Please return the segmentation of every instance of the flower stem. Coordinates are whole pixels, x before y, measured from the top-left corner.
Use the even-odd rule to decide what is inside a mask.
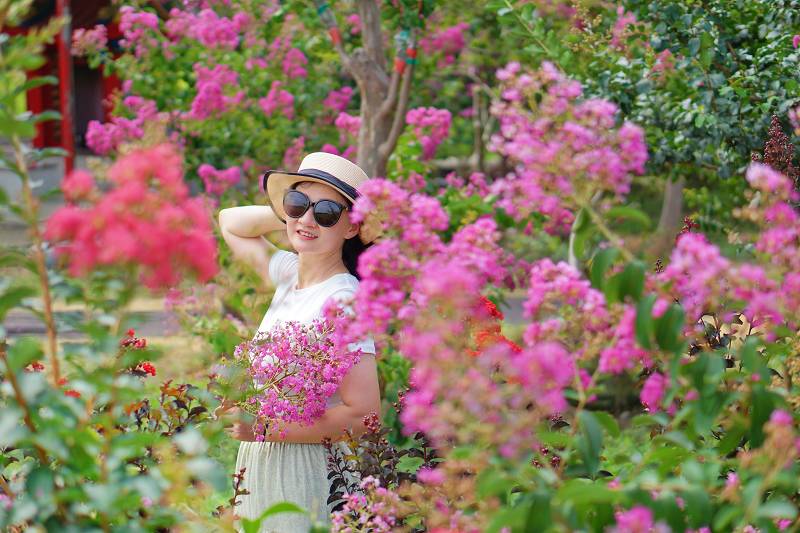
[[[38,226],[39,206],[39,201],[33,194],[30,184],[30,177],[19,137],[14,134],[11,139],[22,183],[23,196],[28,215],[28,224],[33,242],[33,257],[37,270],[42,291],[42,297],[44,309],[44,316],[48,342],[48,353],[50,364],[50,377],[53,384],[56,387],[60,379],[60,372],[57,349],[57,334],[52,307],[52,300],[50,292],[49,280],[43,248],[43,239]]]
[[[629,262],[635,260],[635,256],[626,247],[622,238],[617,233],[610,229],[603,219],[592,207],[588,202],[581,202],[580,205],[587,213],[592,221],[600,231],[620,252],[625,260]]]

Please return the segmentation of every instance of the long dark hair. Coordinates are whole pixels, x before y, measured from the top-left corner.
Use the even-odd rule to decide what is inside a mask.
[[[357,234],[356,236],[345,240],[342,250],[342,259],[346,267],[351,274],[360,280],[361,278],[357,271],[358,259],[361,254],[373,244],[363,244],[359,236]]]

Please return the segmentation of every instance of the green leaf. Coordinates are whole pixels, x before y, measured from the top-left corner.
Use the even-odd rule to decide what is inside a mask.
[[[651,229],[652,223],[650,217],[642,211],[632,206],[615,206],[604,212],[605,217],[612,220],[617,219],[621,219],[633,222],[643,230]]]
[[[630,296],[634,301],[638,302],[641,297],[644,288],[645,272],[645,265],[640,261],[634,261],[625,266],[624,270],[618,275],[620,279],[619,284],[619,297],[622,301],[626,296]]]
[[[797,507],[787,500],[775,498],[759,506],[757,513],[759,517],[774,519],[777,518],[794,519],[797,515]]]
[[[603,428],[607,431],[610,436],[615,438],[620,436],[620,428],[618,423],[616,419],[610,414],[606,412],[602,411],[592,411],[592,413]]]
[[[36,273],[36,267],[34,262],[23,252],[15,250],[6,250],[1,252],[0,253],[0,268],[15,267],[24,268],[32,273]],[[2,195],[2,189],[0,189],[0,198]],[[0,320],[2,320],[2,315],[0,310]]]
[[[635,333],[637,341],[643,348],[649,350],[652,346],[651,339],[653,335],[654,323],[652,313],[652,309],[657,298],[655,294],[650,294],[639,300],[637,306],[635,324]]]
[[[581,436],[578,441],[577,446],[584,464],[590,476],[594,478],[599,469],[600,457],[600,453],[602,449],[603,438],[601,426],[593,412],[585,411],[580,412],[578,416],[580,427]]]
[[[751,423],[748,437],[751,448],[759,447],[763,442],[764,438],[763,425],[767,421],[773,410],[775,405],[775,398],[762,384],[755,384],[752,390],[750,402],[750,415]]]
[[[49,502],[53,499],[54,489],[54,479],[53,472],[47,467],[40,466],[31,472],[28,476],[26,482],[26,490],[30,496],[40,504],[40,505]]]
[[[299,513],[304,514],[307,512],[297,505],[288,501],[284,501],[275,504],[266,509],[257,519],[253,520],[242,518],[242,527],[244,533],[257,533],[260,529],[262,521],[271,516],[283,513]]]
[[[619,254],[619,250],[615,248],[606,248],[597,252],[592,260],[590,272],[590,280],[593,287],[599,290],[603,290],[605,285],[605,274]]]
[[[0,296],[0,321],[2,321],[11,309],[18,306],[23,299],[37,295],[37,291],[35,288],[28,286],[13,286],[6,289]]]
[[[720,441],[717,447],[718,454],[721,456],[726,456],[737,448],[741,442],[746,430],[743,424],[737,423],[727,431],[724,437]]]
[[[54,76],[42,76],[26,80],[26,81],[14,89],[11,94],[12,98],[16,96],[27,92],[32,89],[45,85],[58,85],[58,78]]]
[[[677,304],[672,304],[665,312],[662,316],[655,320],[655,332],[656,340],[660,348],[668,352],[677,353],[682,350],[685,344],[685,340],[682,333],[684,322],[684,312],[682,307]]]
[[[11,371],[18,372],[30,363],[36,360],[40,360],[43,356],[43,349],[40,339],[25,336],[20,338],[9,347],[7,355],[8,359],[8,363]]]
[[[585,479],[573,479],[566,482],[556,493],[555,498],[562,504],[571,503],[575,505],[609,503],[613,503],[620,498],[622,494],[607,487],[605,483],[593,481]]]
[[[37,123],[49,121],[58,121],[62,119],[60,112],[51,110],[49,110],[37,114],[33,117],[32,122]]]

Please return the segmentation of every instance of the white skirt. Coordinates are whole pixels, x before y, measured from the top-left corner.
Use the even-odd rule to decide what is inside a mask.
[[[328,479],[328,452],[322,444],[308,444],[269,442],[245,442],[240,443],[236,464],[236,472],[246,468],[242,485],[250,493],[240,497],[241,504],[236,506],[234,513],[243,518],[256,519],[270,506],[285,501],[294,503],[308,511],[308,515],[297,513],[282,513],[268,517],[261,524],[260,533],[308,533],[313,521],[329,523],[332,506],[327,503],[330,492],[330,483]]]

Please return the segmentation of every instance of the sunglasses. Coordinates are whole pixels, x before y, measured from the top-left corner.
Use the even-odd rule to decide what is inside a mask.
[[[340,218],[343,211],[347,210],[347,206],[341,204],[332,200],[324,199],[312,202],[306,194],[297,190],[291,189],[286,191],[283,200],[283,207],[287,216],[296,219],[302,217],[310,207],[312,210],[314,218],[318,225],[325,227],[330,227],[336,225]]]

